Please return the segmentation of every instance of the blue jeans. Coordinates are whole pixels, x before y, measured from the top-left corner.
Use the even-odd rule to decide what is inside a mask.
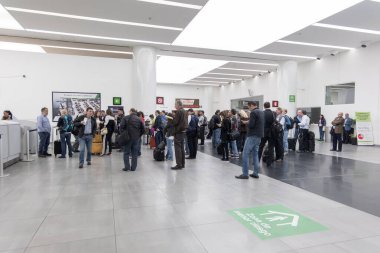
[[[161,131],[157,131],[155,135],[155,139],[156,145],[157,147],[164,139],[163,132]]]
[[[283,146],[284,152],[288,152],[288,139],[289,129],[288,129],[285,127],[283,135]]]
[[[249,172],[249,157],[252,153],[253,155],[253,162],[254,170],[253,174],[257,176],[260,170],[259,157],[259,155],[258,157],[260,142],[261,144],[261,138],[256,136],[247,136],[243,151],[243,175],[244,175],[248,176]]]
[[[125,169],[130,169],[131,171],[135,171],[137,166],[137,161],[140,139],[141,138],[137,139],[131,139],[124,147],[124,161]],[[132,156],[132,163],[130,166],[130,163],[129,158],[131,154]]]
[[[230,142],[231,144],[232,154],[235,156],[239,156],[238,150],[237,147],[237,142],[238,141],[234,140]]]
[[[324,141],[324,136],[325,130],[324,132],[324,127],[319,127],[320,140],[323,141]]]
[[[62,152],[61,154],[64,158],[66,155],[66,145],[68,148],[70,158],[73,154],[72,153],[71,136],[71,133],[69,132],[65,132],[60,134],[61,146]]]
[[[173,161],[173,147],[174,139],[169,139],[168,137],[166,138],[167,144],[167,156],[166,154],[167,160]]]
[[[39,154],[41,154],[42,155],[47,153],[48,147],[50,143],[50,133],[48,132],[38,132],[39,137],[40,141],[39,146]]]
[[[86,150],[87,148],[87,156],[86,161],[89,162],[91,161],[92,151],[92,149],[93,135],[91,134],[87,135],[83,135],[80,139],[79,137],[80,147],[80,151],[79,162],[82,166],[84,163],[85,148]]]
[[[212,141],[213,147],[218,147],[219,143],[220,145],[221,139],[220,141],[221,132],[221,128],[216,128],[218,129],[214,129],[213,132],[212,137]]]

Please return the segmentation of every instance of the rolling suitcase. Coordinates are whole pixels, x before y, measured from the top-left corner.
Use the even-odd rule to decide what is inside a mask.
[[[297,140],[296,138],[288,138],[288,149],[291,150],[295,151],[296,150],[296,146]]]
[[[153,154],[154,160],[159,161],[164,161],[165,159],[165,142],[163,141],[153,150]]]
[[[103,148],[103,143],[99,142],[101,143],[97,143],[93,142],[92,145],[92,149],[91,153],[94,154],[102,154]]]
[[[59,154],[62,154],[62,150],[61,141],[58,139],[59,135],[58,130],[57,128],[56,133],[57,140],[54,141],[54,151],[53,149],[55,157]]]
[[[310,152],[314,152],[315,150],[315,136],[314,132],[310,131],[309,131],[308,135],[309,135],[308,151]]]
[[[156,146],[155,139],[153,135],[150,139],[150,149],[154,149]]]

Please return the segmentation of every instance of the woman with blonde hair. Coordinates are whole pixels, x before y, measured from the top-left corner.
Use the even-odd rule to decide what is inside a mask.
[[[238,148],[240,151],[241,152],[243,151],[246,139],[248,129],[247,128],[247,124],[243,122],[247,122],[249,120],[249,116],[247,114],[244,110],[240,110],[239,113],[241,125],[240,123],[240,139],[239,144],[240,144]]]
[[[70,159],[73,155],[73,151],[71,143],[71,132],[73,129],[73,120],[71,115],[69,115],[66,109],[62,109],[61,112],[61,117],[59,118],[57,126],[60,132],[61,147],[62,153],[61,151],[61,156],[58,157],[61,158],[66,158],[66,146],[68,147],[69,155]]]

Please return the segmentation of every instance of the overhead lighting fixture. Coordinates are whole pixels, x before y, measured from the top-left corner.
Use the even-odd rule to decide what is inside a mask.
[[[230,68],[221,67],[217,69],[228,70],[240,71],[255,72],[263,72],[263,73],[267,72],[266,70],[262,70],[248,69],[231,68]]]
[[[351,27],[335,25],[320,23],[314,23],[313,26],[325,28],[340,30],[356,32],[363,33],[371,34],[380,35],[380,31],[376,30],[364,29]]]
[[[206,73],[227,63],[226,61],[205,59],[197,58],[184,57],[170,56],[161,56],[157,61],[157,82],[170,83],[183,83],[203,74]]]
[[[355,48],[349,47],[338,46],[323,44],[312,43],[300,42],[295,41],[281,40],[276,41],[279,43],[292,44],[299,45],[312,46],[316,47],[331,48],[346,50],[351,50]]]
[[[219,84],[215,84],[217,83],[212,84],[198,83],[183,83],[187,85],[203,86],[213,86],[217,87],[221,85]]]
[[[0,42],[0,49],[3,50],[19,51],[28,52],[32,52],[45,53],[45,52],[41,47],[37,45],[20,43],[6,42]]]
[[[213,77],[209,77],[201,76],[203,77],[198,77],[194,79],[209,79],[224,80],[229,80],[238,81],[242,79],[230,78],[225,78]]]
[[[187,4],[179,2],[163,0],[139,0],[137,1],[143,2],[147,2],[157,4],[172,6],[179,7],[194,9],[198,9],[196,10],[202,9],[203,6],[191,4]]]
[[[277,40],[302,29],[310,25],[333,15],[362,1],[358,0],[323,1],[319,0],[294,0],[290,1],[278,0],[253,1],[251,0],[209,0],[207,3],[184,30],[176,39],[172,45],[242,52],[251,52],[259,49]],[[253,15],[252,10],[256,10]]]
[[[253,75],[238,74],[223,73],[219,73],[209,72],[211,73],[207,73],[207,75],[219,75],[234,76],[239,76],[246,77],[250,77]]]
[[[253,62],[239,61],[230,61],[228,62],[236,63],[249,64],[256,65],[271,66],[278,66],[278,64],[266,63]]]
[[[23,30],[23,28],[8,12],[0,3],[0,28],[18,30]]]
[[[190,82],[195,81],[199,83],[215,83],[222,84],[226,84],[229,82],[223,81],[209,81],[199,80],[193,79],[188,82]]]
[[[45,45],[40,45],[41,47],[52,48],[63,49],[74,50],[83,51],[100,52],[107,53],[124,54],[133,55],[133,52],[119,51],[108,50],[96,49],[86,48],[68,47],[63,46]]]
[[[41,33],[48,34],[52,34],[70,36],[77,37],[90,38],[107,40],[122,41],[129,42],[142,43],[149,44],[166,45],[170,45],[170,43],[153,41],[139,40],[130,39],[111,37],[101,36],[89,35],[83,34],[69,33],[52,31],[33,29],[25,29],[26,31],[31,32]]]
[[[309,59],[315,59],[315,57],[309,56],[296,55],[284,54],[275,53],[263,52],[250,52],[253,54],[265,55],[274,56],[287,57],[292,58]]]
[[[53,12],[40,11],[36,10],[27,9],[11,7],[4,7],[9,11],[20,12],[25,13],[29,13],[43,15],[59,17],[74,19],[91,21],[107,23],[126,25],[153,28],[160,29],[173,30],[182,31],[183,29],[184,28],[165,26],[155,25],[143,23],[131,22],[123,21],[108,19],[98,18],[83,16],[66,14]]]

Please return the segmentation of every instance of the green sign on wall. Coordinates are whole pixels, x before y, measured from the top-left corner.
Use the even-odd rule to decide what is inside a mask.
[[[289,102],[295,102],[296,98],[296,96],[294,95],[289,95]]]
[[[268,205],[252,208],[246,208],[233,210],[229,211],[229,214],[260,238],[264,240],[280,237],[303,234],[308,233],[327,230],[327,228],[320,224],[288,208],[281,205]]]

